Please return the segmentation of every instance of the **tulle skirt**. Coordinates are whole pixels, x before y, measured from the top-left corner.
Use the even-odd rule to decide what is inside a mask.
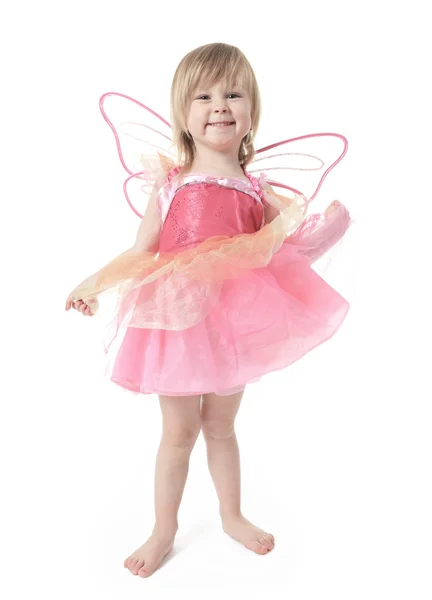
[[[274,220],[257,231],[235,235],[203,233],[204,241],[192,242],[189,247],[166,247],[163,242],[158,253],[129,249],[82,283],[76,290],[77,296],[97,307],[97,295],[114,292],[118,300],[113,319],[108,325],[103,342],[107,363],[106,373],[113,382],[135,394],[157,394],[181,396],[214,392],[221,395],[231,395],[270,372],[283,369],[335,334],[347,315],[349,303],[312,269],[312,264],[342,238],[352,222],[345,206],[339,203],[323,215],[313,214],[303,220],[303,213],[294,205],[284,208]]]
[[[246,384],[258,381],[266,374],[285,368],[334,335],[344,320],[349,309],[349,303],[311,268],[311,261],[294,239],[287,238],[263,267],[245,269],[231,277],[210,277],[206,287],[202,271],[199,280],[184,277],[182,287],[177,274],[174,295],[167,292],[166,282],[172,281],[172,273],[157,278],[143,286],[135,286],[123,298],[123,316],[128,312],[130,316],[120,345],[109,361],[107,372],[112,382],[134,393],[182,396],[214,392],[220,395],[229,395],[244,389]],[[157,298],[158,312],[168,321],[172,318],[176,328],[158,327],[155,321],[145,326],[144,313]],[[201,257],[203,265],[211,266],[211,253]]]

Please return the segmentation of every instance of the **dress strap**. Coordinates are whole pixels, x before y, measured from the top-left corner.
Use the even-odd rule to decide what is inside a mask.
[[[259,196],[263,204],[267,204],[267,203],[264,192],[260,184],[260,182],[264,176],[264,173],[261,173],[260,180],[259,180],[251,174],[247,172],[245,168],[243,168],[244,173],[248,178],[252,184],[254,189]]]
[[[170,180],[179,173],[181,169],[181,167],[180,165],[171,169],[168,173],[166,178],[166,182],[172,181]]]

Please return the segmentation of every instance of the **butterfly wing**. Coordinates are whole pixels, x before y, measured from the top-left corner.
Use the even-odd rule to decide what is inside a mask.
[[[317,195],[328,173],[342,160],[348,149],[348,141],[343,135],[335,133],[316,133],[305,135],[275,143],[257,150],[255,159],[248,166],[248,171],[256,176],[259,175],[264,191],[267,186],[282,188],[284,194],[294,195],[294,201],[303,204],[304,212]],[[334,201],[327,208],[323,215],[318,213],[310,214],[294,233],[288,236],[286,242],[297,244],[312,263],[318,260],[341,240],[352,223],[350,215],[345,206],[338,201]],[[278,208],[281,200],[290,201],[286,196],[280,196],[276,193],[266,193],[265,197],[269,203]]]
[[[269,185],[279,187],[299,195],[306,196],[309,205],[316,196],[329,172],[342,160],[348,150],[348,141],[344,136],[336,133],[315,133],[284,140],[264,147],[257,150],[254,160],[249,163],[247,170],[254,175],[264,174]],[[340,146],[340,140],[343,144],[342,152]]]
[[[120,161],[123,167],[128,174],[123,186],[124,193],[127,201],[132,210],[141,218],[150,194],[154,186],[163,181],[166,175],[176,162],[176,156],[172,146],[171,127],[170,123],[152,109],[135,99],[124,94],[113,92],[109,92],[102,95],[99,101],[99,107],[103,117],[113,132]]]

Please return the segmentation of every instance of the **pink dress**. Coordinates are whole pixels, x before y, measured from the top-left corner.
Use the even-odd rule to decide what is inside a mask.
[[[349,214],[343,206],[328,218],[316,214],[291,224],[292,234],[286,235],[286,215],[283,229],[280,215],[270,224],[264,224],[265,195],[259,181],[250,175],[248,182],[238,178],[220,178],[204,174],[192,174],[179,179],[173,169],[158,196],[161,224],[159,253],[134,254],[125,270],[118,308],[105,352],[109,357],[107,372],[111,381],[134,393],[182,396],[214,392],[220,395],[231,395],[270,372],[285,368],[334,335],[346,317],[349,303],[311,268],[311,264],[342,236],[350,224]],[[114,339],[119,342],[115,351],[112,345]]]

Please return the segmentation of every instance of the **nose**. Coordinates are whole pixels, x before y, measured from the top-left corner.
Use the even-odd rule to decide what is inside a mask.
[[[228,107],[226,98],[222,96],[218,96],[220,97],[214,99],[214,112],[218,114],[220,113],[224,113],[228,112]]]

